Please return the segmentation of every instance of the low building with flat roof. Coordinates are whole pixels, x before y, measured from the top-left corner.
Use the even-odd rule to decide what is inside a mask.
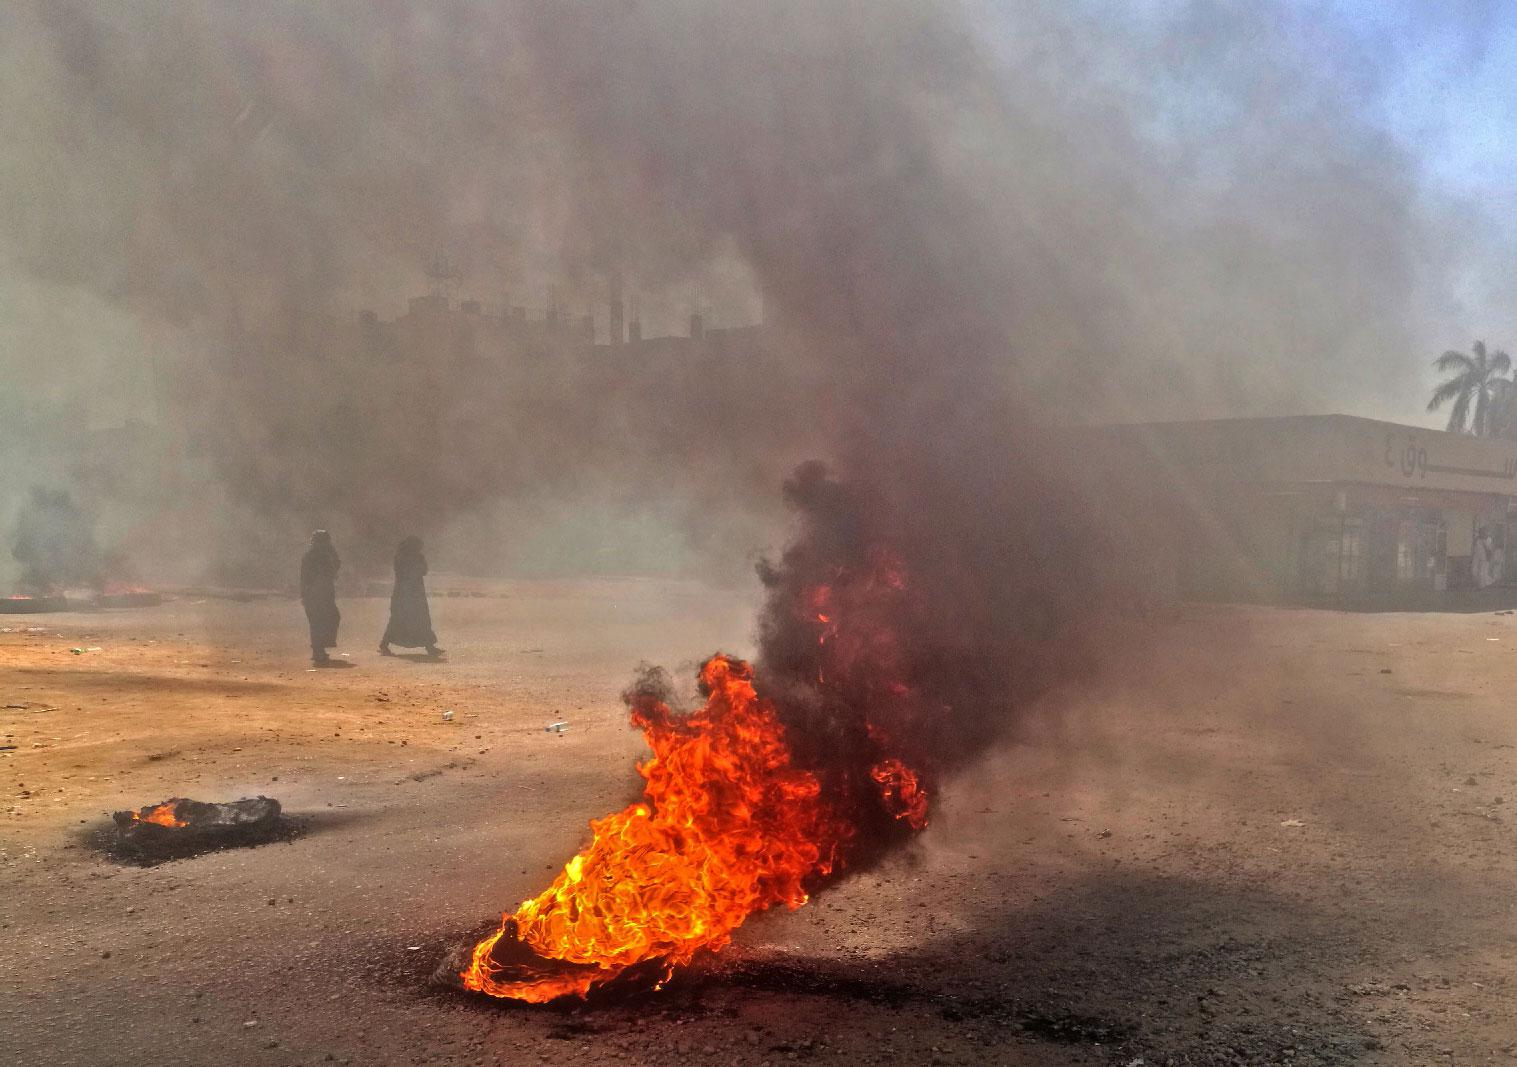
[[[1517,560],[1505,561],[1517,535],[1517,441],[1477,437],[1344,415],[1230,419],[1111,427],[1108,442],[1123,456],[1121,468],[1172,494],[1170,533],[1174,581],[1181,595],[1204,598],[1333,602],[1347,605],[1434,606],[1451,598],[1481,603],[1517,583]]]

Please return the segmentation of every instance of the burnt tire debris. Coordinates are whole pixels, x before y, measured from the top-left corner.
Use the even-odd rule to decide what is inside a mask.
[[[283,814],[279,800],[263,796],[227,802],[205,802],[184,798],[174,798],[139,809],[113,812],[113,825],[104,842],[105,851],[121,862],[149,865],[231,848],[251,847],[293,837],[300,829],[296,822]]]

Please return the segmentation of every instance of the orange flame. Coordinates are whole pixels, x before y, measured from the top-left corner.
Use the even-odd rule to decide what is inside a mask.
[[[888,758],[871,769],[871,776],[881,788],[881,793],[887,807],[896,819],[905,821],[914,830],[924,829],[927,823],[928,799],[926,792],[921,787],[916,774],[899,759]]]
[[[477,944],[461,977],[466,988],[493,996],[539,1003],[586,992],[633,969],[661,983],[701,950],[721,950],[749,915],[779,904],[798,909],[821,880],[839,868],[850,845],[858,843],[852,786],[842,809],[829,801],[816,774],[795,765],[785,725],[773,706],[755,690],[752,668],[741,660],[717,654],[702,666],[699,679],[709,696],[703,708],[683,718],[652,697],[633,701],[632,723],[642,729],[653,756],[637,768],[646,781],[643,801],[590,824],[593,838],[544,892],[503,917],[499,929]],[[895,678],[902,657],[895,636],[872,612],[874,606],[906,589],[905,567],[889,552],[875,551],[860,572],[837,571],[846,591],[824,583],[801,592],[801,611],[817,624],[817,643],[847,679],[861,669],[873,677],[869,688],[886,702],[906,699],[912,690]],[[899,750],[883,729],[864,721],[868,745],[880,759],[869,770],[885,814],[916,832],[927,825],[928,797],[915,770],[888,753]],[[832,688],[827,671],[818,666],[817,685]]]
[[[704,708],[678,719],[664,703],[651,700],[633,708],[632,721],[643,730],[654,756],[637,768],[646,781],[644,801],[591,823],[593,843],[571,860],[549,888],[503,919],[500,930],[476,945],[463,985],[494,996],[537,1002],[585,992],[638,964],[658,960],[666,977],[702,949],[720,950],[749,915],[780,903],[793,909],[807,902],[810,880],[830,873],[851,830],[829,812],[815,775],[794,766],[784,729],[772,706],[755,692],[751,668],[743,661],[719,655],[705,662],[699,676],[710,696]],[[498,962],[499,949],[510,955],[512,937],[542,961],[557,961],[570,967],[534,966],[510,969]]]
[[[116,596],[150,594],[154,591],[141,585],[113,580],[104,581],[100,591],[103,595]]]
[[[176,811],[181,798],[175,798],[150,808],[144,808],[132,815],[134,821],[151,823],[170,828],[179,828],[188,825],[187,821],[181,820],[177,817]]]

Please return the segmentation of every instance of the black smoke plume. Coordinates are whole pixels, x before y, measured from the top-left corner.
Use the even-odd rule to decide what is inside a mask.
[[[1330,65],[1309,49],[1312,15],[1292,5],[1191,4],[1143,17],[1107,18],[1089,4],[964,5],[941,2],[534,4],[487,0],[424,8],[401,4],[96,4],[50,0],[0,10],[1,185],[16,210],[0,222],[3,280],[22,324],[1,359],[21,390],[4,413],[16,455],[65,456],[75,420],[23,419],[47,402],[151,409],[170,442],[155,496],[100,486],[110,539],[149,558],[242,566],[293,551],[312,524],[331,525],[354,558],[383,555],[399,534],[468,525],[481,545],[519,543],[550,515],[570,530],[636,512],[710,556],[744,557],[774,530],[774,487],[798,460],[820,454],[848,485],[893,481],[883,504],[937,517],[946,544],[1010,518],[997,494],[1062,480],[1022,439],[1033,421],[1287,411],[1330,404],[1381,409],[1412,384],[1421,331],[1442,305],[1447,236],[1423,210],[1413,165],[1355,109],[1380,75],[1373,57],[1346,51]],[[442,250],[465,271],[464,291],[491,304],[540,304],[550,286],[573,316],[604,311],[624,283],[643,295],[649,332],[681,332],[693,307],[732,324],[766,317],[770,340],[693,360],[519,346],[484,352],[448,335],[394,348],[386,328]],[[1022,517],[1078,540],[1085,518],[1042,519],[1054,504],[1022,495]],[[15,500],[28,482],[13,475],[1,487]]]

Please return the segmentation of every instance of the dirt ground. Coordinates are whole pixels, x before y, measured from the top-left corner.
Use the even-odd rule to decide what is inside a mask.
[[[353,668],[306,671],[298,604],[182,599],[151,610],[0,618],[0,891],[0,1062],[30,1065],[701,1063],[1186,1064],[1477,1063],[1517,1061],[1512,812],[1517,812],[1517,615],[1361,614],[1198,606],[1116,636],[1089,674],[1031,708],[1018,737],[936,798],[932,825],[911,852],[841,883],[801,910],[756,917],[731,949],[654,995],[593,1007],[527,1009],[475,999],[429,982],[448,949],[543,885],[583,839],[587,821],[630,800],[639,745],[617,697],[642,659],[690,674],[696,658],[717,649],[747,652],[753,609],[746,595],[669,582],[515,583],[485,597],[433,601],[447,663],[375,655],[385,601],[346,601],[342,648]],[[112,810],[180,795],[219,799],[274,795],[306,828],[295,840],[138,868],[115,863],[93,847]]]

